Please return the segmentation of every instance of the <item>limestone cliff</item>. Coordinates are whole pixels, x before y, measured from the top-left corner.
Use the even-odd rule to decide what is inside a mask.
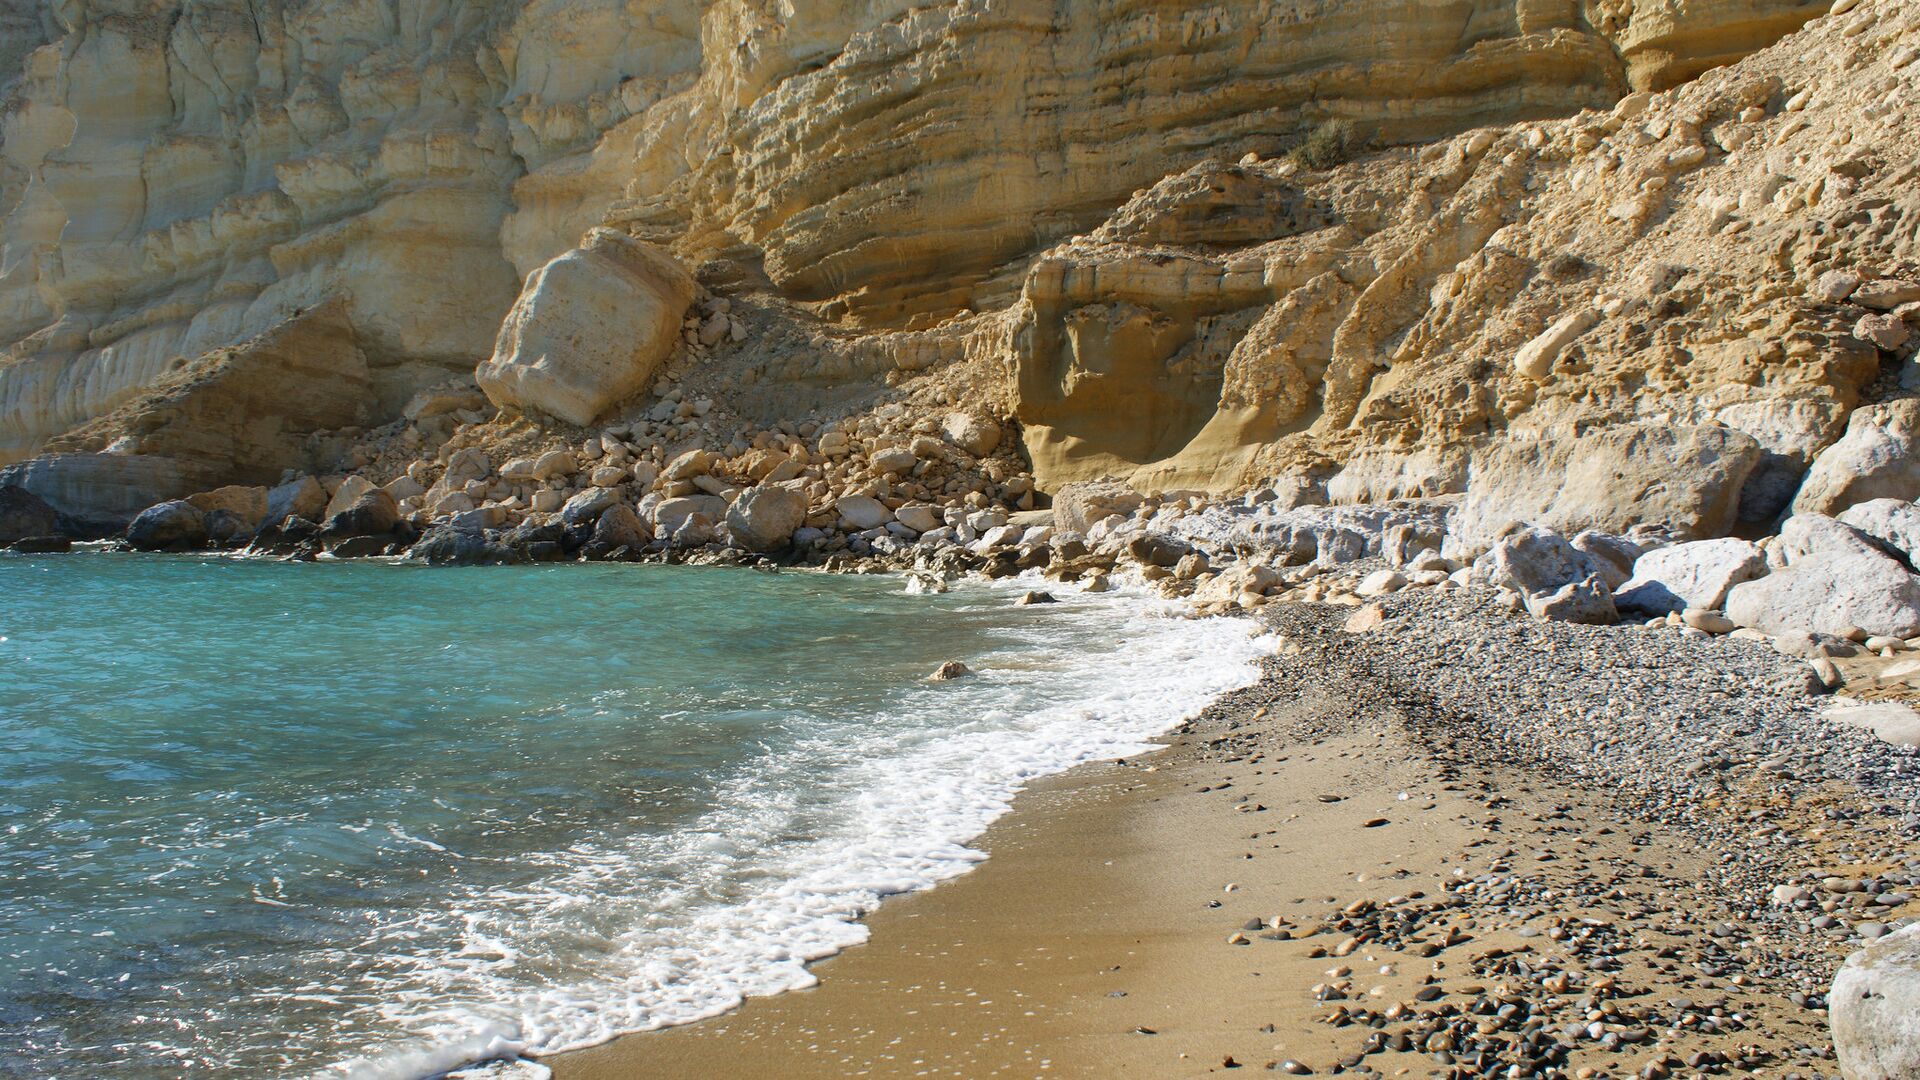
[[[1884,365],[1912,354],[1903,320],[1851,295],[1850,282],[1891,278],[1879,308],[1914,317],[1901,292],[1919,261],[1911,155],[1920,10],[1864,3],[1744,62],[1656,96],[1638,92],[1609,109],[1562,120],[1497,127],[1319,172],[1286,160],[1203,164],[1141,193],[1100,229],[1046,253],[1026,278],[1019,317],[1031,344],[1014,358],[1019,404],[1038,471],[1056,480],[1118,473],[1146,487],[1235,488],[1285,470],[1346,465],[1345,496],[1377,499],[1463,490],[1472,457],[1484,445],[1570,438],[1607,425],[1721,426],[1750,435],[1763,455],[1742,499],[1742,517],[1762,523],[1784,510],[1811,459],[1837,439]]]
[[[1790,139],[1779,75],[1689,81],[1772,43],[1830,8],[1828,0],[1137,0],[753,3],[748,0],[73,0],[53,5],[0,0],[0,463],[76,442],[61,436],[126,407],[193,358],[252,339],[332,301],[368,377],[357,393],[370,426],[395,417],[410,393],[487,359],[522,281],[603,225],[666,248],[734,311],[688,335],[743,420],[870,403],[901,381],[1018,416],[1044,483],[1115,472],[1145,485],[1230,488],[1282,468],[1329,466],[1383,450],[1429,445],[1442,474],[1469,439],[1529,425],[1753,415],[1790,474],[1838,427],[1872,373],[1872,356],[1787,289],[1772,248],[1806,238],[1737,203],[1781,174],[1801,191],[1829,161],[1780,169],[1720,138]],[[1510,356],[1569,314],[1585,326],[1562,329],[1578,379],[1513,376]],[[1316,149],[1329,133],[1386,149],[1338,169]],[[1657,112],[1637,93],[1680,88]],[[1870,172],[1850,179],[1861,191],[1894,178]],[[1723,219],[1705,188],[1737,202]]]

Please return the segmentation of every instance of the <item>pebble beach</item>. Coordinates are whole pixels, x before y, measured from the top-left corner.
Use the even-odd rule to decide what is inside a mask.
[[[1153,755],[1087,768],[1035,785],[979,843],[992,857],[972,875],[885,905],[871,917],[872,943],[816,965],[818,988],[759,1001],[714,1021],[625,1039],[550,1061],[561,1080],[640,1076],[1195,1076],[1246,1069],[1304,1076],[1837,1077],[1824,995],[1846,955],[1919,913],[1920,755],[1829,719],[1833,699],[1809,692],[1806,664],[1754,641],[1516,619],[1489,595],[1406,594],[1383,601],[1358,633],[1352,607],[1299,603],[1261,610],[1276,647],[1258,684],[1226,695]]]

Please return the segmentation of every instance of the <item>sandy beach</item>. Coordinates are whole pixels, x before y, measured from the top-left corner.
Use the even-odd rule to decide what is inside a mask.
[[[872,943],[817,964],[818,988],[749,1003],[714,1021],[629,1037],[551,1061],[560,1080],[642,1077],[1195,1076],[1244,1068],[1293,1074],[1817,1077],[1834,1072],[1821,993],[1840,959],[1886,919],[1914,913],[1912,850],[1870,806],[1898,771],[1880,767],[1872,740],[1809,737],[1820,717],[1793,664],[1754,644],[1545,624],[1406,599],[1369,635],[1345,633],[1346,608],[1290,604],[1269,615],[1285,642],[1259,684],[1223,699],[1153,756],[1083,769],[1036,785],[979,843],[992,857],[977,871],[925,893],[889,901],[870,917]],[[1579,670],[1549,694],[1527,680],[1541,661]],[[1447,676],[1470,651],[1479,670]],[[1623,783],[1612,767],[1652,778]]]

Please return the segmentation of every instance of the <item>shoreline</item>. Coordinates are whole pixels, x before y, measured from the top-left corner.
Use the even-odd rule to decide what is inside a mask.
[[[1903,753],[1829,730],[1795,728],[1818,716],[1790,660],[1745,642],[1648,641],[1645,635],[1513,620],[1457,604],[1408,599],[1389,605],[1387,635],[1345,633],[1345,608],[1283,604],[1264,613],[1286,644],[1256,685],[1226,694],[1152,756],[1082,767],[1032,784],[975,844],[991,856],[967,875],[885,903],[868,916],[869,942],[812,965],[817,987],[750,1001],[726,1015],[541,1059],[559,1080],[723,1076],[778,1070],[783,1076],[1187,1076],[1234,1069],[1465,1076],[1494,1061],[1568,1075],[1826,1075],[1835,1073],[1822,996],[1833,970],[1875,925],[1920,915],[1913,901],[1826,913],[1816,882],[1840,874],[1897,898],[1920,866],[1883,857],[1912,844],[1891,823],[1847,817],[1843,808],[1887,795],[1855,784],[1860,768]],[[1518,702],[1556,716],[1558,701],[1488,689],[1476,712],[1408,646],[1443,626],[1479,640],[1489,689],[1529,655],[1595,651],[1656,690],[1732,669],[1762,684],[1733,714],[1674,723],[1750,729],[1724,738],[1772,750],[1706,767],[1670,760],[1646,791],[1620,785],[1594,757],[1541,724],[1494,738],[1474,726],[1506,721]],[[1622,732],[1608,752],[1646,764],[1674,747]],[[1608,694],[1607,669],[1577,675],[1573,695]],[[1646,665],[1632,651],[1648,647],[1684,654]],[[1809,742],[1814,733],[1840,745],[1831,761]],[[1776,760],[1797,749],[1815,756],[1783,771]]]

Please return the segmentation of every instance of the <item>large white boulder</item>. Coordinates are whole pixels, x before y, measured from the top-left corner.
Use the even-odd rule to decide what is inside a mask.
[[[1551,530],[1536,528],[1511,531],[1476,563],[1476,569],[1491,584],[1520,592],[1529,611],[1537,617],[1556,621],[1606,625],[1618,620],[1617,610],[1608,579],[1613,570],[1602,558],[1580,549]]]
[[[1516,521],[1571,535],[1590,528],[1621,535],[1637,525],[1662,525],[1679,539],[1701,539],[1726,534],[1736,521],[1742,487],[1762,457],[1759,445],[1744,433],[1715,426],[1623,425],[1592,430],[1557,428],[1505,439],[1474,454],[1464,498],[1450,526],[1446,556],[1465,559],[1485,551]]]
[[[652,507],[651,517],[657,533],[667,533],[677,531],[689,518],[699,515],[710,522],[719,520],[728,509],[725,499],[715,496],[702,494],[685,496],[662,500]]]
[[[1920,712],[1898,701],[1867,702],[1837,697],[1824,712],[1826,718],[1840,725],[1868,731],[1887,744],[1920,749]]]
[[[1829,1019],[1838,1063],[1847,1080],[1912,1080],[1920,1075],[1920,924],[1915,924],[1883,937],[1851,955],[1837,973],[1828,997]]]
[[[1053,494],[1054,521],[1060,532],[1084,536],[1095,522],[1114,515],[1128,516],[1138,510],[1144,501],[1144,495],[1118,480],[1076,482],[1063,485]]]
[[[1526,596],[1554,593],[1567,585],[1604,575],[1604,569],[1593,556],[1574,547],[1567,539],[1547,528],[1516,529],[1500,540],[1476,563],[1489,584],[1517,591]]]
[[[303,475],[271,489],[267,496],[267,511],[263,524],[278,525],[292,515],[316,522],[322,520],[329,499],[324,487],[318,480],[310,476]]]
[[[537,409],[576,425],[587,425],[614,403],[643,389],[677,346],[682,317],[695,294],[695,283],[671,256],[656,247],[611,230],[594,228],[580,247],[561,255],[529,275],[520,295],[501,327],[492,358],[478,366],[476,381],[494,404]]]
[[[1848,507],[1837,516],[1838,520],[1906,555],[1910,563],[1920,552],[1920,506],[1897,499],[1874,499]]]
[[[1525,601],[1528,611],[1537,618],[1551,621],[1590,625],[1610,625],[1618,621],[1618,610],[1611,590],[1601,578],[1594,577],[1570,583],[1552,592],[1528,596]]]
[[[1887,498],[1910,501],[1920,496],[1920,456],[1916,456],[1916,434],[1920,432],[1920,400],[1909,399],[1856,409],[1849,419],[1845,435],[1815,459],[1793,502],[1794,514],[1832,514],[1864,501]]]
[[[1735,622],[1776,636],[1792,632],[1841,633],[1856,626],[1870,634],[1905,638],[1920,634],[1920,579],[1864,534],[1830,517],[1805,513],[1789,519],[1783,526],[1779,542],[1788,564],[1759,579],[1732,586],[1725,603],[1726,614]]]
[[[1731,587],[1761,577],[1768,571],[1764,552],[1753,542],[1732,538],[1726,538],[1677,544],[1647,552],[1634,562],[1632,577],[1615,591],[1618,606],[1658,615],[1688,609],[1720,609]]]
[[[895,519],[893,513],[885,504],[870,496],[851,495],[842,497],[836,501],[835,508],[845,523],[853,529],[862,531],[880,527]]]
[[[735,544],[750,551],[768,551],[784,547],[790,542],[795,531],[805,523],[809,507],[807,496],[802,491],[775,485],[760,485],[742,492],[728,508],[725,522]]]
[[[973,414],[956,412],[948,415],[942,420],[942,433],[952,444],[978,457],[985,457],[998,447],[1003,437],[1000,425],[991,420]]]

